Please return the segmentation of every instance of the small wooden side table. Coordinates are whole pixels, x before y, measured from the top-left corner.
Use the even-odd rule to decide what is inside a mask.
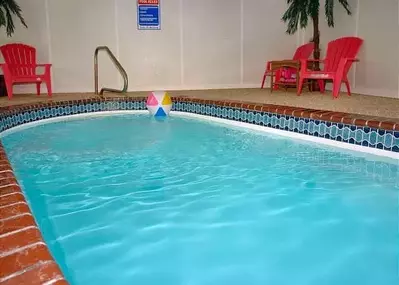
[[[280,60],[278,61],[272,61],[270,62],[271,82],[270,89],[272,93],[273,91],[274,85],[286,86],[290,86],[294,87],[295,85],[298,89],[298,82],[300,66],[300,61],[296,60]],[[274,82],[275,73],[274,72],[282,68],[295,68],[296,72],[296,81],[294,82]]]

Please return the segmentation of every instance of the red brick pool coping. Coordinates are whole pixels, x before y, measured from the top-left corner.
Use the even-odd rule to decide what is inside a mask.
[[[64,284],[68,284],[64,279],[60,269],[54,260],[42,238],[40,231],[34,219],[20,187],[16,179],[3,147],[0,142],[0,283],[5,285],[24,284],[44,284],[48,282],[59,285]]]
[[[12,169],[4,149],[0,141],[0,283],[5,285],[36,284],[54,284],[58,285],[67,284],[59,267],[53,258],[46,245]],[[173,100],[184,102],[189,102],[244,109],[312,119],[389,130],[399,130],[399,119],[393,119],[345,113],[276,105],[244,102],[209,100],[185,97],[174,97]],[[143,101],[145,97],[118,97],[116,98],[97,98],[67,101],[48,102],[0,107],[0,114],[8,112],[22,111],[34,108],[61,106],[71,104],[93,103],[101,101]]]

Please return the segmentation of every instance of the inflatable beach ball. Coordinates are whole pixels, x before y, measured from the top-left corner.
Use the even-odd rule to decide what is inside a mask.
[[[163,116],[167,116],[171,110],[172,108],[172,102],[171,98],[167,92],[162,91],[159,91],[155,92],[150,92],[147,99],[147,108],[151,115],[158,117]]]

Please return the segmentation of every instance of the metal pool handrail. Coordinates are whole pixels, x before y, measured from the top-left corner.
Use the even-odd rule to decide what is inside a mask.
[[[128,86],[128,76],[125,70],[117,59],[111,51],[107,46],[100,46],[96,48],[94,55],[94,68],[95,90],[95,94],[99,95],[103,95],[104,91],[105,92],[124,93],[127,92]],[[115,65],[122,77],[124,82],[123,89],[119,90],[120,89],[106,88],[102,88],[99,93],[98,70],[98,54],[100,50],[105,50],[112,61]]]

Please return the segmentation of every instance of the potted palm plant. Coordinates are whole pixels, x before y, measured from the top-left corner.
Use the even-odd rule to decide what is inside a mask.
[[[313,35],[312,40],[314,43],[314,59],[320,59],[320,32],[319,28],[320,8],[320,0],[287,0],[288,8],[284,14],[283,13],[282,19],[287,25],[287,34],[295,34],[300,26],[301,30],[307,27],[310,19],[311,19],[313,26]],[[325,0],[325,16],[329,27],[334,27],[334,7],[337,2],[343,6],[348,15],[352,14],[350,5],[347,0]],[[319,63],[315,61],[315,69],[319,71]]]
[[[16,16],[27,29],[27,25],[22,15],[22,12],[20,7],[15,0],[0,0],[0,28],[3,27],[6,29],[7,36],[11,37],[13,34],[15,30],[14,17]]]

